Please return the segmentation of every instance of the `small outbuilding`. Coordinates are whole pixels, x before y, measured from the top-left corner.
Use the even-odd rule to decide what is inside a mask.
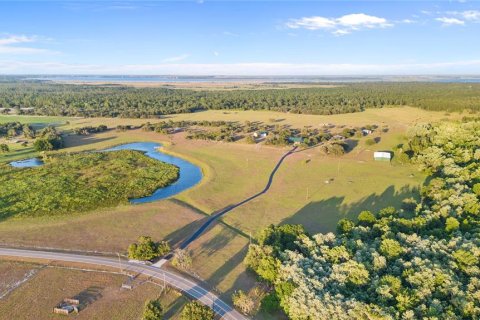
[[[364,136],[369,135],[372,133],[372,130],[366,129],[362,129],[362,133]]]
[[[268,136],[268,132],[266,131],[258,131],[256,132],[252,135],[256,138],[266,138]]]
[[[375,151],[374,154],[374,159],[377,160],[385,160],[390,161],[392,158],[392,152],[386,151]]]

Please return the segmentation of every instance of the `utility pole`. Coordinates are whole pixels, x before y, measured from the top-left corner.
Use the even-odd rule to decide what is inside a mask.
[[[119,252],[117,252],[118,260],[119,262],[120,272],[123,273],[123,269],[122,266]]]

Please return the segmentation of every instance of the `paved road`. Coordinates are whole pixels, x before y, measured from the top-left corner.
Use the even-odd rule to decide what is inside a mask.
[[[210,224],[228,212],[258,197],[267,192],[270,188],[274,177],[277,171],[285,158],[294,153],[297,148],[295,145],[295,147],[283,155],[278,162],[270,174],[266,185],[263,190],[242,201],[221,210],[212,215],[209,219],[205,222],[188,238],[178,246],[182,249],[185,249],[188,245],[198,238],[208,227]]]
[[[244,316],[223,301],[213,293],[205,289],[199,284],[178,274],[155,267],[132,262],[122,261],[122,269],[141,274],[157,279],[161,282],[164,281],[169,285],[176,288],[191,297],[210,307],[225,320],[247,320],[248,318]],[[76,254],[42,251],[16,249],[0,248],[0,256],[8,256],[28,258],[53,260],[60,261],[81,263],[107,267],[119,268],[119,263],[118,259],[105,257]]]

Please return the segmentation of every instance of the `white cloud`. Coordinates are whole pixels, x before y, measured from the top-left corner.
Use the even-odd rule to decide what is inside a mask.
[[[393,24],[389,22],[384,18],[368,15],[363,13],[347,14],[337,18],[331,18],[319,16],[305,17],[298,19],[292,19],[286,23],[286,27],[293,29],[322,30],[327,30],[336,35],[344,35],[356,30],[391,27]]]
[[[459,16],[468,21],[475,22],[480,22],[480,11],[476,10],[466,10],[468,11],[456,12],[452,12],[450,13],[456,16]]]
[[[448,17],[442,17],[434,19],[442,23],[443,26],[461,25],[463,25],[466,23],[464,21],[456,18]]]
[[[174,62],[178,62],[186,59],[191,55],[187,54],[182,54],[182,55],[166,58],[162,60],[162,62],[167,63]]]
[[[127,65],[101,65],[67,64],[55,62],[33,62],[11,61],[0,61],[0,69],[2,74],[93,74],[134,75],[142,74],[147,75],[238,75],[242,76],[257,75],[273,76],[278,75],[399,75],[457,74],[480,74],[480,60],[468,60],[466,61],[459,61],[432,63],[376,64],[353,64],[347,63],[327,64],[305,63],[301,64],[285,63],[264,63],[260,62],[254,63],[210,64],[188,64],[168,63],[148,65],[143,64]]]
[[[219,56],[219,52],[217,51],[213,51],[213,55],[215,56]]]
[[[336,27],[336,23],[334,19],[331,19],[323,17],[315,16],[317,17],[304,17],[300,19],[294,19],[287,23],[287,27],[294,29],[304,28],[310,30],[327,29],[331,29]]]
[[[12,54],[10,55],[19,54],[45,54],[58,53],[47,49],[37,48],[29,46],[19,46],[20,44],[33,43],[39,41],[39,37],[35,36],[15,35],[7,35],[0,39],[0,54]]]

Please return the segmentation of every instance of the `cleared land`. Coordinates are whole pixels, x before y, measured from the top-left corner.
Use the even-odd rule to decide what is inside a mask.
[[[144,304],[146,300],[159,298],[166,311],[167,319],[178,319],[182,307],[187,300],[179,294],[172,290],[160,295],[160,287],[149,283],[136,282],[138,286],[131,290],[120,289],[121,284],[127,279],[122,275],[97,272],[65,269],[54,267],[48,267],[27,263],[20,263],[0,260],[0,278],[15,273],[22,273],[24,269],[35,269],[39,270],[36,275],[25,282],[2,299],[0,299],[0,319],[33,319],[37,320],[63,318],[52,313],[52,309],[65,298],[79,297],[81,302],[86,301],[87,305],[74,319],[137,319],[141,317]]]
[[[337,220],[345,216],[354,216],[366,208],[374,210],[393,204],[399,205],[404,198],[416,195],[416,189],[423,185],[424,176],[418,172],[415,166],[407,164],[378,162],[373,161],[373,150],[390,150],[402,140],[407,128],[415,123],[437,121],[446,118],[461,118],[458,114],[448,115],[442,112],[432,112],[407,107],[403,108],[370,109],[361,113],[326,116],[299,115],[260,111],[213,111],[167,116],[167,120],[195,120],[260,121],[267,123],[271,120],[297,128],[308,126],[321,129],[326,122],[338,126],[388,125],[387,133],[373,133],[381,142],[371,147],[364,143],[369,137],[353,138],[351,151],[342,157],[326,156],[317,148],[302,151],[287,158],[277,174],[269,192],[242,207],[235,209],[222,218],[225,224],[218,223],[191,245],[194,259],[193,269],[226,297],[235,289],[254,287],[255,278],[245,270],[242,262],[249,240],[249,236],[270,223],[303,223],[310,232],[334,230]],[[81,250],[122,251],[139,235],[150,235],[156,239],[175,239],[174,243],[191,232],[205,216],[243,199],[262,189],[275,163],[288,149],[246,144],[242,142],[228,143],[185,140],[184,132],[168,136],[137,129],[125,132],[110,131],[87,136],[70,136],[66,138],[67,151],[96,150],[123,143],[138,141],[152,141],[164,143],[166,151],[180,155],[201,166],[205,177],[199,185],[176,196],[177,202],[171,200],[99,211],[93,213],[53,219],[40,219],[7,220],[0,223],[3,244],[64,248]],[[164,119],[93,119],[73,119],[59,129],[68,130],[76,127],[104,124],[112,128],[122,124],[139,125],[148,121],[153,123]],[[28,117],[0,117],[4,121],[19,119],[28,122]]]

